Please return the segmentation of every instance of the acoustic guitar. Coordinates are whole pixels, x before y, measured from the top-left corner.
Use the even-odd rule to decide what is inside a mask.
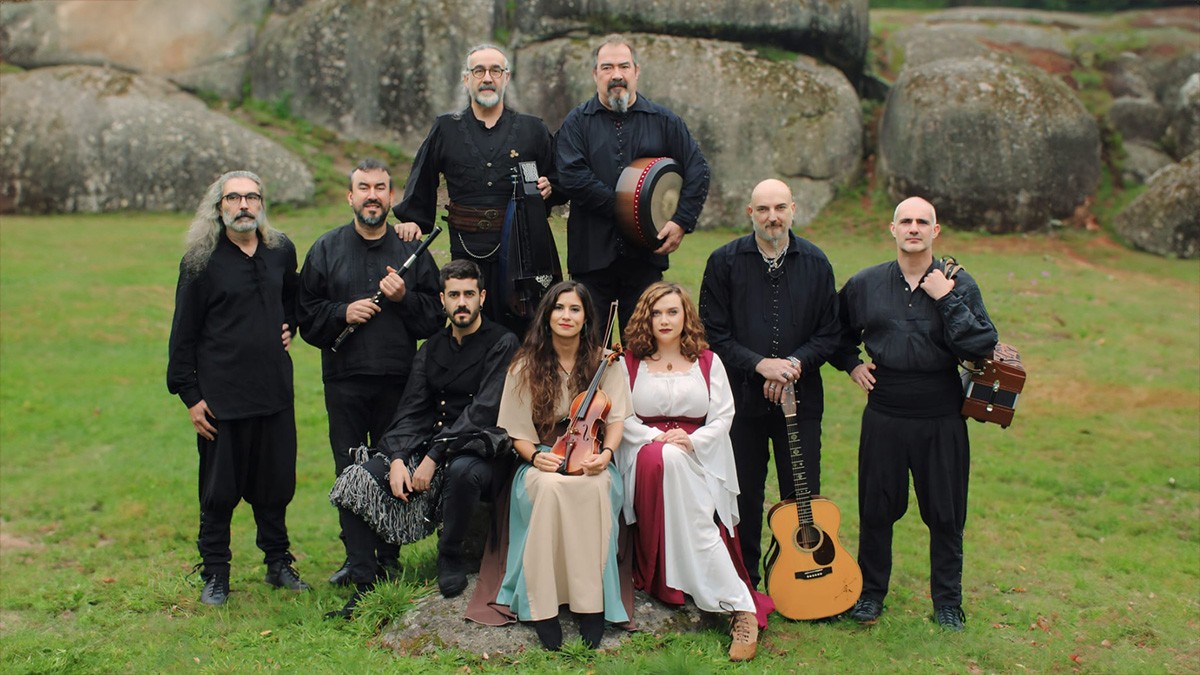
[[[800,449],[794,386],[786,385],[781,402],[786,423],[796,498],[784,500],[772,507],[767,515],[772,537],[766,562],[767,590],[780,614],[792,620],[811,620],[834,616],[850,609],[859,598],[862,588],[862,574],[856,561],[842,546],[836,537],[840,522],[840,511],[831,501],[810,495]]]

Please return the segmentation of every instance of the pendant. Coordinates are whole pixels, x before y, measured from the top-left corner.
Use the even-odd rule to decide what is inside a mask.
[[[670,362],[668,362],[666,366],[667,371],[671,371],[673,368],[673,364]]]

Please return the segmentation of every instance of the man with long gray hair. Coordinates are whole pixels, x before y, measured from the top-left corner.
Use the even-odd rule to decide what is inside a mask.
[[[505,93],[513,75],[506,55],[495,45],[481,44],[468,51],[461,80],[469,98],[468,108],[439,116],[418,151],[401,202],[392,210],[399,221],[395,231],[406,241],[432,229],[437,210],[439,175],[444,175],[449,199],[447,219],[452,259],[470,259],[481,267],[484,283],[493,297],[484,307],[484,315],[523,336],[532,309],[551,282],[561,279],[557,253],[544,210],[566,199],[552,197],[554,177],[552,138],[542,119],[506,108]],[[530,269],[551,269],[524,312],[514,309],[508,293],[520,271],[509,265],[506,245],[515,241],[511,235],[515,214],[508,211],[520,165],[535,164],[535,193],[522,201],[528,236],[522,240],[531,257]]]
[[[295,493],[296,439],[291,358],[288,352],[296,323],[297,253],[289,238],[268,225],[261,178],[247,171],[232,171],[221,176],[204,194],[187,235],[187,249],[181,261],[169,347],[167,389],[183,400],[198,438],[200,518],[198,545],[201,561],[196,567],[206,584],[199,600],[208,605],[224,605],[229,593],[230,560],[230,525],[234,509],[243,498],[252,506],[257,527],[257,544],[264,553],[267,584],[299,591],[308,589],[294,568],[286,524],[286,509]]]

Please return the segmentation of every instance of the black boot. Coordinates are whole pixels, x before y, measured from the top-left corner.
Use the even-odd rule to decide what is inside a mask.
[[[535,630],[543,647],[550,651],[560,651],[562,643],[562,631],[560,622],[557,616],[553,618],[533,622]]]
[[[329,578],[329,583],[335,586],[348,586],[352,584],[350,577],[350,566],[349,561],[347,558],[340,568],[333,573]]]
[[[590,649],[597,649],[602,639],[605,626],[604,613],[600,612],[598,613],[578,614],[580,631],[581,636],[586,647]]]
[[[358,603],[364,595],[374,589],[374,583],[356,583],[354,592],[344,606],[339,610],[329,611],[324,616],[329,619],[337,619],[339,618],[347,620],[351,619]]]
[[[468,584],[465,566],[462,561],[462,557],[456,553],[452,554],[439,553],[438,560],[438,583],[439,589],[444,598],[452,598],[462,594]]]

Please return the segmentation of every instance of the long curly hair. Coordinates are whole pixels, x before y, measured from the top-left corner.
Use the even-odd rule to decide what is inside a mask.
[[[522,345],[514,357],[511,370],[523,369],[523,386],[530,397],[533,423],[543,441],[549,437],[557,421],[555,410],[564,377],[553,345],[550,316],[560,296],[568,292],[575,292],[580,298],[586,320],[580,332],[573,372],[569,374],[568,389],[573,392],[582,392],[588,388],[601,359],[601,347],[593,324],[597,320],[593,299],[586,287],[576,281],[566,280],[552,286],[541,299]]]
[[[651,313],[654,305],[667,295],[674,294],[680,296],[684,320],[681,333],[680,346],[681,354],[690,361],[695,361],[708,346],[704,328],[693,300],[685,288],[675,282],[659,281],[649,286],[642,294],[631,315],[628,326],[624,329],[625,348],[639,359],[644,359],[656,353],[658,348],[651,320]]]
[[[224,224],[221,218],[221,203],[224,192],[224,186],[227,181],[234,178],[247,178],[256,182],[260,194],[263,194],[263,181],[253,172],[237,170],[225,173],[207,188],[196,210],[195,216],[189,227],[185,237],[184,267],[189,274],[198,274],[204,270],[224,230]],[[258,230],[264,244],[269,248],[276,248],[283,239],[282,234],[269,225],[267,218],[267,206],[264,198],[258,217]]]

